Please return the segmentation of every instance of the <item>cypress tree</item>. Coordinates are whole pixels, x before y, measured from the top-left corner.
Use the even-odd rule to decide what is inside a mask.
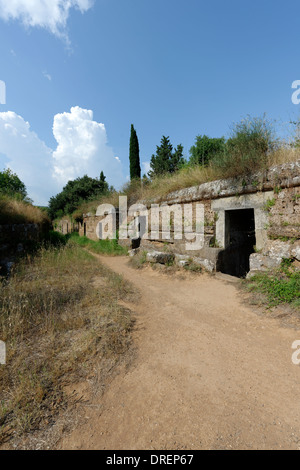
[[[130,161],[130,179],[132,180],[141,178],[140,156],[139,153],[139,144],[137,134],[135,130],[133,125],[131,125],[130,149],[129,159]]]

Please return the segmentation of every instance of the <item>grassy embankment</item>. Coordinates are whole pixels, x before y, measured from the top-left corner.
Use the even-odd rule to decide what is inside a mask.
[[[67,245],[56,248],[43,248],[36,255],[23,260],[17,266],[11,278],[0,283],[0,338],[7,344],[7,366],[0,366],[0,443],[13,436],[18,436],[38,430],[46,430],[49,423],[53,424],[59,413],[67,408],[70,398],[66,392],[66,385],[79,382],[96,373],[103,374],[107,370],[111,370],[130,346],[133,323],[132,312],[119,305],[119,300],[134,301],[136,295],[130,285],[119,276],[112,273],[99,263],[94,257],[72,241],[68,241]]]
[[[115,192],[110,194],[82,204],[73,214],[74,219],[79,218],[84,214],[89,213],[95,214],[98,206],[104,203],[111,204],[118,208],[120,195],[127,195],[129,204],[132,204],[139,200],[150,201],[154,199],[162,200],[171,192],[182,189],[199,185],[204,183],[226,178],[233,178],[240,177],[251,178],[251,174],[261,171],[263,171],[272,166],[300,160],[300,148],[291,149],[282,147],[271,152],[264,158],[256,159],[246,159],[227,156],[226,158],[214,159],[208,167],[198,166],[188,166],[173,174],[167,174],[155,178],[150,182],[145,183],[137,181],[134,181],[127,185],[119,192]]]
[[[47,212],[36,207],[31,204],[18,199],[2,195],[0,195],[0,224],[26,224],[33,223],[42,225],[50,223]]]

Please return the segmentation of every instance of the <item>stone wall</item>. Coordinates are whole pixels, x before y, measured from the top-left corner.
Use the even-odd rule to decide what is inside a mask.
[[[289,258],[298,263],[300,259],[300,161],[274,167],[264,173],[258,173],[248,178],[229,179],[212,182],[170,193],[163,202],[171,206],[180,205],[199,202],[203,204],[205,213],[204,242],[204,248],[197,252],[186,252],[184,242],[173,240],[168,244],[167,250],[173,254],[188,255],[211,271],[222,270],[226,264],[232,264],[230,258],[235,258],[235,263],[239,262],[238,250],[230,246],[226,216],[233,211],[253,210],[255,233],[255,245],[252,253],[248,255],[250,276],[258,271],[265,271],[271,268],[279,266],[283,258]],[[160,241],[142,240],[141,247],[148,251],[152,249],[158,252],[162,249],[166,252],[166,242],[161,239]],[[158,199],[151,202],[158,203]]]
[[[41,240],[43,234],[42,229],[38,224],[12,224],[10,225],[0,225],[0,275],[8,272],[16,256],[24,251],[31,243],[38,242]]]
[[[54,227],[56,231],[60,232],[64,235],[70,234],[74,232],[78,232],[80,228],[80,224],[69,217],[67,217],[67,216],[56,222]]]
[[[239,272],[237,264],[241,262],[249,264],[250,275],[258,271],[263,271],[279,265],[283,258],[290,258],[299,263],[300,225],[300,161],[271,167],[268,171],[241,178],[229,179],[211,182],[173,192],[163,199],[159,198],[149,201],[139,201],[148,211],[148,236],[139,240],[121,240],[120,243],[147,251],[151,259],[166,259],[160,254],[168,253],[181,264],[191,258],[197,263],[212,271],[230,269]],[[196,205],[200,203],[204,208],[204,245],[201,249],[187,252],[185,240],[178,240],[174,235],[174,212],[180,207],[183,212],[185,204],[191,204],[193,208],[193,219],[191,223],[195,224]],[[170,209],[171,214],[170,225],[171,238],[166,239],[164,231],[160,229],[158,237],[150,238],[153,204],[166,204]],[[231,228],[237,223],[235,215],[241,218],[245,228],[240,230],[240,237],[248,233],[255,238],[255,245],[249,253],[241,257],[239,251],[239,245],[232,247],[232,240],[239,235],[238,229]],[[103,218],[96,215],[87,214],[79,228],[80,235],[85,235],[94,240],[98,240],[97,227]],[[247,217],[254,218],[247,227]],[[128,221],[128,225],[135,218],[132,214]],[[251,223],[253,223],[253,234],[251,235]],[[136,211],[135,217],[141,214]]]

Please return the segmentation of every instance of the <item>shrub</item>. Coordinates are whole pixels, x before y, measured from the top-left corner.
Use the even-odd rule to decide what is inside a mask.
[[[277,148],[277,143],[274,132],[273,127],[271,122],[264,118],[252,118],[249,116],[233,127],[231,136],[226,143],[224,151],[218,154],[213,158],[212,163],[214,167],[224,170],[228,176],[237,176],[242,174],[246,175],[267,167],[268,161],[268,154]]]

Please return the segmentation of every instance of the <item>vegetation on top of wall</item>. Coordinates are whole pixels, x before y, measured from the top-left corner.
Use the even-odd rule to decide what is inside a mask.
[[[238,176],[256,172],[259,169],[266,169],[269,162],[267,157],[278,148],[279,143],[276,138],[272,123],[265,118],[252,118],[249,116],[233,126],[231,131],[231,135],[225,144],[223,151],[216,154],[211,162],[213,166],[222,170],[228,174],[228,169],[231,176]]]
[[[179,146],[173,151],[169,138],[163,137],[161,145],[157,147],[156,155],[151,156],[151,169],[148,176],[144,176],[142,180],[135,179],[125,185],[121,191],[113,191],[87,198],[79,203],[73,213],[73,217],[79,220],[83,214],[90,213],[94,214],[100,204],[106,203],[118,206],[119,195],[127,195],[128,203],[132,204],[139,200],[150,201],[154,199],[162,200],[171,192],[186,188],[221,179],[243,177],[251,180],[251,175],[260,171],[264,171],[272,166],[300,160],[300,149],[295,139],[288,144],[279,141],[273,128],[273,124],[264,117],[260,118],[252,118],[248,117],[232,127],[229,139],[222,138],[211,138],[207,136],[198,136],[194,145],[190,150],[190,158],[187,162],[183,156],[183,146]],[[259,182],[254,177],[253,186],[258,186]]]
[[[205,135],[201,136],[201,135],[196,137],[195,143],[190,149],[190,164],[195,165],[207,166],[215,156],[221,154],[225,152],[226,145],[226,141],[224,137],[220,138],[211,138]]]
[[[29,224],[33,223],[37,224],[44,225],[50,224],[50,220],[47,213],[34,206],[30,203],[19,199],[18,198],[0,195],[0,225],[7,224]]]
[[[42,225],[51,223],[47,213],[44,209],[33,206],[31,201],[28,197],[27,190],[24,184],[17,175],[13,173],[9,168],[0,172],[0,225],[7,224],[27,224],[34,223]]]

